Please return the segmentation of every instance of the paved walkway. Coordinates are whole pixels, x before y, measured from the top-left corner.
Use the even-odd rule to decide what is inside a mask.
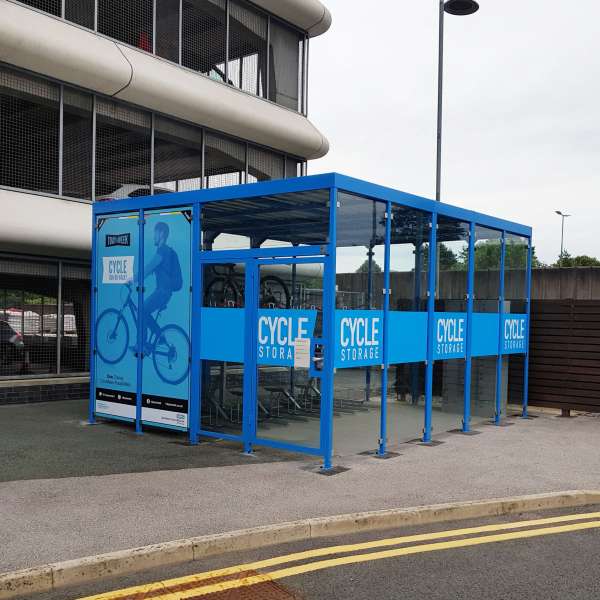
[[[562,419],[546,414],[532,420],[515,419],[512,427],[480,426],[480,436],[444,435],[442,445],[431,447],[403,444],[400,456],[386,461],[364,456],[338,457],[336,461],[351,470],[328,478],[314,473],[315,462],[260,449],[254,458],[242,457],[238,448],[217,442],[189,448],[177,442],[178,438],[155,434],[139,437],[121,433],[122,427],[105,425],[90,429],[81,424],[85,408],[76,403],[59,403],[63,406],[0,407],[0,470],[4,475],[0,488],[0,572],[163,541],[308,517],[459,500],[479,499],[549,491],[600,487],[600,466],[597,449],[600,438],[600,418],[590,416]],[[27,415],[35,434],[15,433],[17,418]],[[45,469],[54,479],[40,478]]]

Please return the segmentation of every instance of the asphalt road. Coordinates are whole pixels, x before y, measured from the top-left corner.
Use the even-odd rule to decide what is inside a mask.
[[[34,600],[74,600],[102,594],[102,600],[178,600],[200,598],[215,600],[324,600],[403,599],[424,598],[428,600],[447,599],[507,600],[514,599],[600,599],[600,506],[599,506],[472,521],[463,521],[287,544],[251,552],[230,554],[173,568],[158,569],[133,576],[39,596]],[[216,571],[235,567],[226,573]]]

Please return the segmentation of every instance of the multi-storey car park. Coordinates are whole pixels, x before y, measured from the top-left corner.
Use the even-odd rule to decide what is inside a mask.
[[[327,8],[315,0],[7,0],[0,0],[0,268],[0,402],[86,396],[89,359],[91,203],[99,201],[294,177],[306,174],[306,161],[323,156],[328,150],[328,142],[307,118],[307,79],[310,38],[326,32],[332,20]]]

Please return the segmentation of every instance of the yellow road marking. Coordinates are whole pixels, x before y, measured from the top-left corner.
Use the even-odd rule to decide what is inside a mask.
[[[158,586],[164,588],[199,583],[213,578],[233,575],[251,570],[257,570],[292,562],[335,554],[347,553],[402,544],[482,533],[600,518],[600,512],[569,515],[509,523],[497,524],[412,535],[360,543],[319,548],[215,570],[188,576],[141,585],[82,598],[81,600],[119,600],[135,594],[141,594],[156,590]],[[155,597],[155,600],[178,600],[239,587],[243,587],[275,579],[340,565],[429,551],[545,535],[600,527],[600,520],[578,524],[546,528],[430,544],[326,560],[248,577],[243,579],[223,582],[183,592],[166,593]]]

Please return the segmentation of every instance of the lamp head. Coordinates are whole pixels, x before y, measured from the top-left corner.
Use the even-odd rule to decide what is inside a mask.
[[[445,12],[454,15],[461,16],[465,16],[473,14],[479,10],[479,4],[474,0],[446,0],[444,7]]]

